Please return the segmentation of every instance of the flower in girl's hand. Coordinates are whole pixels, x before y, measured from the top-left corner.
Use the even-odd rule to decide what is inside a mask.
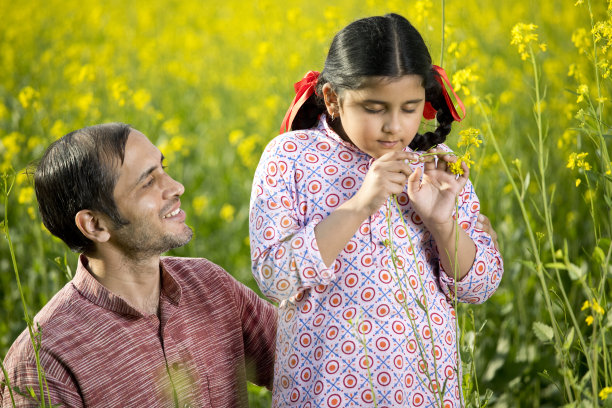
[[[472,128],[468,128],[459,132],[460,139],[457,145],[459,147],[465,146],[468,149],[473,146],[477,148],[482,143],[482,139],[480,139],[480,133],[481,133],[479,129]]]
[[[457,160],[453,163],[449,163],[448,165],[451,172],[456,175],[464,175],[462,164],[465,163],[469,169],[474,162],[471,158],[472,149],[479,147],[482,142],[480,138],[481,133],[479,129],[469,128],[459,132],[460,137],[457,146],[466,148],[465,149],[462,155],[457,154]]]

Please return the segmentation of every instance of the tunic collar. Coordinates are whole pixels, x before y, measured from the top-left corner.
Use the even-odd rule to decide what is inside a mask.
[[[105,309],[124,315],[140,317],[146,316],[131,305],[124,299],[110,291],[94,278],[87,269],[88,261],[85,255],[80,254],[78,264],[72,283],[76,289],[80,294],[91,302]],[[164,258],[160,261],[161,273],[161,283],[160,294],[164,295],[173,305],[178,306],[181,296],[182,291],[180,285],[172,274],[164,264]]]

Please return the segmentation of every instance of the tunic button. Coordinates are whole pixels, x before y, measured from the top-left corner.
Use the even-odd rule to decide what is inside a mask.
[[[174,362],[172,366],[173,370],[178,371],[179,367],[180,367],[179,364],[180,363]]]

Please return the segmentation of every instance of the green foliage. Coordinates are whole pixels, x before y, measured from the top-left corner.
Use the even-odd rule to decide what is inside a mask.
[[[498,292],[482,306],[459,307],[462,327],[461,353],[470,377],[464,381],[466,401],[470,406],[611,406],[612,366],[610,359],[612,319],[611,297],[612,177],[610,158],[610,30],[609,3],[602,1],[446,2],[443,54],[441,3],[427,0],[388,0],[282,3],[269,0],[210,2],[167,0],[104,1],[86,0],[77,3],[49,0],[41,13],[39,1],[0,2],[0,160],[0,174],[16,169],[19,173],[8,203],[8,219],[22,281],[24,299],[33,315],[69,280],[77,257],[42,227],[37,211],[31,181],[23,169],[41,155],[48,143],[67,132],[93,123],[125,121],[149,136],[168,157],[169,172],[187,187],[181,203],[196,234],[191,244],[173,251],[174,255],[207,257],[253,288],[248,241],[248,209],[252,176],[265,143],[275,136],[293,92],[292,84],[310,69],[320,70],[333,34],[355,18],[394,11],[409,17],[426,39],[435,63],[444,55],[444,66],[469,112],[465,122],[455,125],[448,144],[456,145],[458,131],[472,127],[483,129],[484,139],[470,173],[483,207],[498,233],[506,271]],[[26,325],[7,240],[0,242],[0,357]],[[249,385],[253,406],[268,406],[269,393]],[[4,219],[7,208],[0,205],[0,219]]]

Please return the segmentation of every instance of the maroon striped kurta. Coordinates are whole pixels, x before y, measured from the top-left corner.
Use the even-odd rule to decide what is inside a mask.
[[[81,255],[75,278],[51,299],[34,319],[41,329],[41,361],[45,371],[52,403],[72,407],[234,407],[247,405],[246,379],[269,388],[272,382],[277,314],[274,307],[260,298],[218,266],[205,259],[163,257],[159,316],[144,315],[96,281],[82,264],[88,260]],[[22,390],[31,385],[38,392],[38,381],[33,350],[26,330],[11,347],[4,361],[12,385]],[[0,407],[10,407],[12,403],[7,387],[0,385]],[[17,406],[37,405],[34,401],[21,397],[14,391]],[[0,384],[6,381],[0,371]]]

